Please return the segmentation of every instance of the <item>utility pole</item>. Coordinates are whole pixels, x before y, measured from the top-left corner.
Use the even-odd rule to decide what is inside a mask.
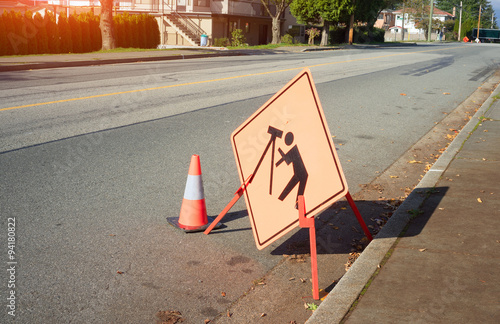
[[[429,23],[428,30],[428,40],[430,43],[431,39],[432,28],[433,10],[433,0],[431,0],[430,5]]]
[[[480,4],[479,13],[478,23],[477,34],[477,39],[479,39],[479,33],[480,25],[481,15],[482,7]]]
[[[461,38],[461,29],[462,13],[462,1],[460,1],[460,11],[459,22],[458,37],[459,42]]]
[[[404,27],[405,13],[405,1],[403,1],[403,5],[402,20],[402,39],[400,40],[404,41],[405,31]]]

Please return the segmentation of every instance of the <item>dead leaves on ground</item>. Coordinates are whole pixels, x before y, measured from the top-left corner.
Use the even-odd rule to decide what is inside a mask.
[[[287,255],[285,254],[282,256],[287,257],[288,257],[290,261],[293,261],[298,263],[302,263],[306,262],[306,255],[304,254],[299,254]]]
[[[156,316],[159,320],[161,324],[174,324],[181,323],[185,320],[182,316],[182,314],[178,311],[157,311]]]
[[[349,256],[348,261],[345,265],[345,271],[348,271],[355,261],[360,255],[360,253],[358,252],[352,252],[348,254],[350,255]]]

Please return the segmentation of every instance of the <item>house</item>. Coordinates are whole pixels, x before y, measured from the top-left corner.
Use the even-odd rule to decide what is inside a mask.
[[[389,9],[385,9],[380,12],[374,25],[374,27],[383,29],[388,30],[392,27],[395,26],[395,18],[394,11]]]
[[[236,29],[241,29],[249,45],[268,44],[272,38],[271,30],[272,26],[272,21],[260,0],[115,0],[114,13],[127,12],[131,14],[148,13],[156,18],[160,31],[160,45],[182,45],[195,46],[200,45],[201,35],[206,35],[208,39],[208,45],[213,45],[216,39],[224,38],[231,39],[231,32]],[[59,12],[66,11],[67,13],[93,11],[96,15],[100,15],[100,2],[96,0],[30,0],[29,2],[48,8],[52,11]],[[298,28],[298,36],[304,36],[304,28],[297,25],[296,20],[288,12],[282,17],[282,34],[286,33],[290,28]],[[28,4],[18,5],[25,11]],[[17,0],[24,2],[28,3],[28,0]],[[275,9],[271,4],[271,12]]]
[[[126,12],[133,14],[148,13],[156,18],[160,31],[160,45],[183,45],[194,46],[199,45],[203,34],[208,36],[208,44],[212,45],[217,38],[225,38],[230,39],[232,31],[236,29],[241,29],[245,35],[247,43],[251,45],[266,44],[270,42],[272,21],[259,0],[115,0],[114,13]],[[89,10],[94,10],[95,14],[100,14],[100,4],[98,0],[46,0],[49,6],[56,6],[71,13],[77,8]]]
[[[242,30],[248,44],[253,45],[266,44],[270,42],[272,21],[259,0],[132,0],[128,0],[129,9],[126,2],[120,2],[120,10],[130,11],[138,7],[136,1],[141,1],[141,5],[149,4],[153,9],[152,15],[157,16],[161,38],[161,44],[170,45],[199,45],[201,34],[208,35],[208,44],[212,45],[217,38],[231,38],[231,33],[236,29]]]
[[[428,31],[423,29],[416,26],[418,20],[425,19],[429,19],[428,13],[430,9],[428,9],[422,14],[417,13],[411,9],[405,8],[404,18],[405,40],[425,40],[427,36]],[[391,28],[391,33],[393,34],[402,32],[403,22],[403,11],[404,10],[400,9],[393,12],[395,19],[395,24],[393,28]],[[455,16],[449,13],[434,7],[433,10],[433,18],[438,20],[444,22],[448,20],[455,19]],[[432,38],[434,39],[438,38],[437,33],[433,33]],[[396,35],[393,35],[388,37],[390,39],[394,39]],[[401,38],[397,39],[400,40]]]

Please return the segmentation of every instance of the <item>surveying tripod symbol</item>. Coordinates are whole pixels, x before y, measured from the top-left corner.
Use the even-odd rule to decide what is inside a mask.
[[[271,135],[270,139],[265,148],[253,173],[255,175],[263,161],[269,150],[271,147],[271,161],[270,170],[269,195],[272,195],[274,172],[274,168],[280,166],[284,161],[287,165],[292,164],[293,166],[293,175],[292,177],[278,198],[282,202],[294,188],[299,185],[297,193],[296,204],[299,195],[304,195],[308,174],[301,156],[297,145],[295,145],[286,153],[279,147],[278,151],[282,158],[275,163],[274,158],[276,150],[276,142],[277,138],[281,139],[283,135],[283,131],[272,126],[269,126],[267,133]],[[292,132],[288,132],[285,136],[284,141],[287,146],[293,145],[294,140],[294,136]]]

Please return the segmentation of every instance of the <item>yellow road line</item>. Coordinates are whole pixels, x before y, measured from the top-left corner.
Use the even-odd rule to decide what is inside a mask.
[[[223,81],[247,77],[278,73],[296,70],[301,70],[305,68],[310,68],[330,65],[354,62],[384,58],[389,57],[398,56],[428,52],[448,50],[459,48],[460,47],[451,47],[453,48],[436,49],[403,53],[399,53],[367,58],[363,58],[334,62],[324,63],[302,67],[298,67],[280,70],[271,71],[249,74],[230,77],[207,80],[164,86],[140,89],[118,92],[97,95],[59,100],[53,101],[29,104],[25,105],[2,108],[0,108],[0,112],[5,111],[18,109],[32,107],[61,103],[84,100],[118,95],[141,92],[172,88],[206,83]]]

